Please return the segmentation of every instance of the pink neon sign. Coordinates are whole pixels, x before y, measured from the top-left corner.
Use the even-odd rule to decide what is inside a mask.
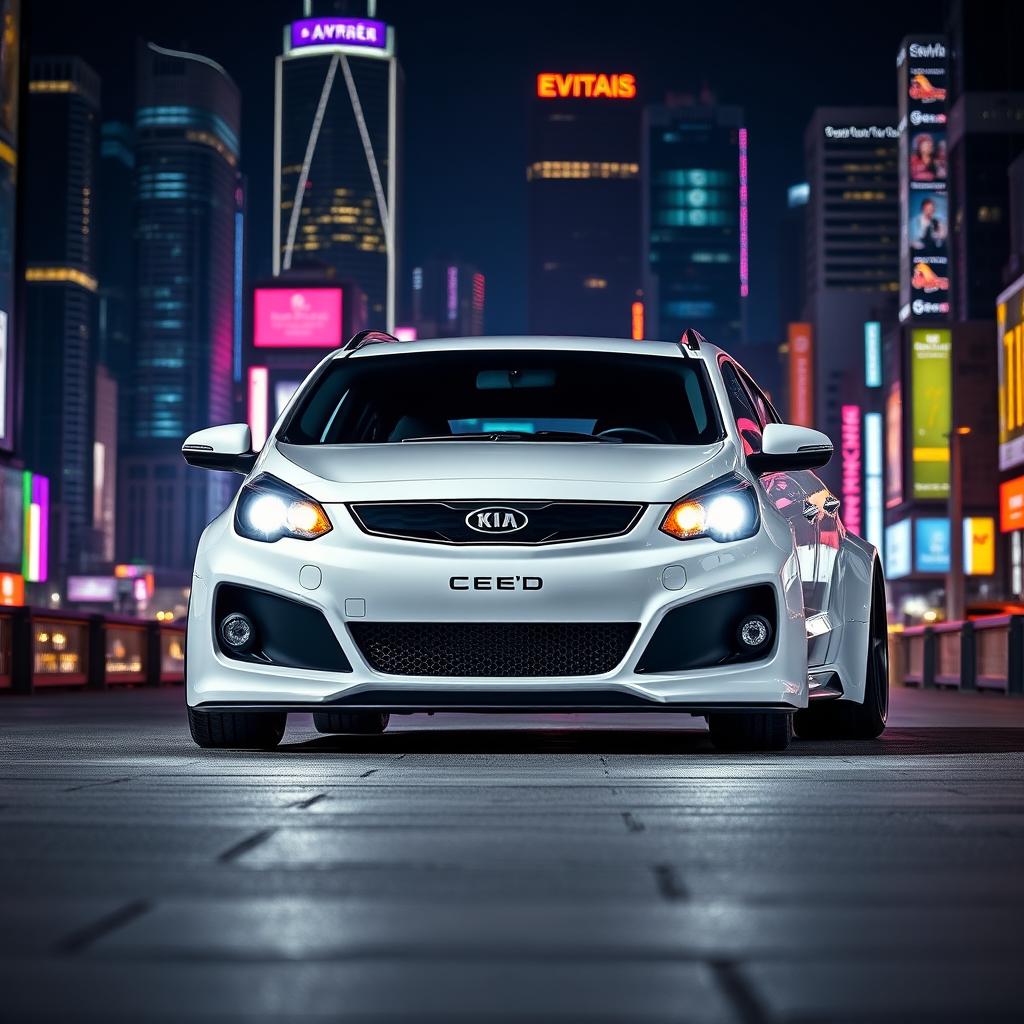
[[[842,467],[841,471],[842,519],[847,529],[854,534],[860,535],[862,531],[862,453],[861,408],[855,405],[843,405],[841,409],[841,445]]]
[[[264,288],[255,290],[254,313],[254,346],[259,347],[335,347],[340,344],[342,333],[342,290],[338,288]]]

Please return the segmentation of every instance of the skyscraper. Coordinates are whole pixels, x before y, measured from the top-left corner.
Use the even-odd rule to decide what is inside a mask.
[[[635,76],[629,73],[542,72],[536,76],[530,110],[529,162],[526,169],[529,207],[529,329],[532,334],[629,337],[632,329],[632,307],[641,283],[638,241],[640,210],[640,107]]]
[[[99,188],[98,205],[100,229],[97,241],[97,257],[99,288],[99,318],[97,340],[97,361],[106,367],[122,389],[127,389],[131,370],[131,342],[134,265],[133,236],[133,206],[128,197],[132,195],[135,162],[133,130],[130,124],[120,121],[104,121],[100,130]],[[124,414],[130,414],[130,406],[124,402]]]
[[[837,445],[837,455],[821,474],[838,495],[845,461],[840,438],[860,436],[860,426],[853,428],[854,406],[861,417],[865,410],[865,324],[895,322],[899,288],[899,215],[897,115],[894,108],[817,108],[805,131],[805,169],[809,185],[804,252],[804,320],[811,325],[813,377],[807,379],[813,390],[810,401],[815,426],[829,434]],[[842,407],[847,406],[845,426]]]
[[[948,157],[951,288],[951,310],[954,320],[991,319],[995,297],[1009,281],[1004,273],[1010,253],[1010,213],[1008,167],[1024,150],[1024,71],[1013,43],[1024,31],[1024,5],[1010,3],[987,5],[970,4],[957,0],[950,7],[948,22],[949,52]]]
[[[709,94],[698,98],[670,96],[664,105],[646,107],[643,132],[643,202],[644,288],[649,337],[675,339],[688,327],[694,327],[715,343],[734,349],[745,341],[744,310],[749,288],[747,169],[747,133],[741,108],[717,105]]]
[[[15,306],[19,285],[17,278],[16,246],[17,172],[19,137],[19,96],[23,82],[24,63],[21,59],[21,17],[19,0],[4,0],[0,5],[3,35],[0,51],[0,452],[10,452],[14,448],[16,412],[15,405],[15,377],[19,370],[15,343],[19,335]]]
[[[485,277],[472,265],[454,260],[429,259],[412,270],[412,323],[419,338],[463,337],[482,335],[484,329]]]
[[[24,213],[33,230],[26,233],[26,321],[24,450],[27,460],[50,478],[53,515],[50,540],[51,562],[61,573],[85,568],[91,555],[93,453],[92,436],[97,283],[95,246],[96,230],[95,206],[98,150],[100,82],[95,72],[78,58],[42,57],[31,61],[25,143]]]
[[[229,484],[221,474],[193,473],[180,459],[180,444],[189,431],[233,419],[232,383],[235,305],[235,225],[240,123],[240,91],[222,67],[205,56],[166,49],[149,42],[138,48],[134,195],[135,279],[131,412],[121,443],[118,534],[120,558],[139,560],[160,569],[187,572],[199,532],[227,501]]]
[[[372,18],[309,17],[291,24],[285,29],[285,52],[275,60],[274,273],[314,266],[333,268],[337,279],[353,282],[368,296],[369,327],[391,329],[395,323],[399,260],[401,71],[394,53],[394,29]]]

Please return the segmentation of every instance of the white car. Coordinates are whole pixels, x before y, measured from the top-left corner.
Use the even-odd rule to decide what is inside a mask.
[[[243,423],[192,433],[181,450],[190,465],[245,474],[239,494],[202,534],[196,557],[187,630],[187,705],[192,736],[201,747],[272,747],[281,740],[289,712],[312,712],[318,731],[332,733],[380,733],[392,714],[455,711],[535,712],[682,712],[707,718],[713,742],[722,749],[784,749],[792,736],[875,737],[885,728],[888,684],[884,583],[876,551],[841,525],[837,500],[814,473],[833,453],[827,436],[808,428],[783,424],[762,391],[730,356],[688,330],[679,343],[524,337],[403,342],[368,331],[326,357],[297,390],[258,454]]]

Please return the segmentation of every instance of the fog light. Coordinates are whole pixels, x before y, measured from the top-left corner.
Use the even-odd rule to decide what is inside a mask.
[[[227,646],[237,651],[243,651],[251,645],[254,633],[253,623],[244,615],[239,613],[231,613],[224,618],[220,625],[220,634],[222,639]]]
[[[764,617],[757,615],[752,615],[741,620],[738,630],[738,637],[741,645],[749,651],[755,651],[764,648],[770,643],[772,632],[770,624]]]

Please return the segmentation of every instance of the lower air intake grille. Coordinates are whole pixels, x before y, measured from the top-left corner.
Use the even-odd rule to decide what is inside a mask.
[[[639,628],[637,623],[395,623],[349,622],[349,629],[363,656],[375,671],[397,676],[474,677],[526,677],[599,675],[614,670],[623,660]]]

